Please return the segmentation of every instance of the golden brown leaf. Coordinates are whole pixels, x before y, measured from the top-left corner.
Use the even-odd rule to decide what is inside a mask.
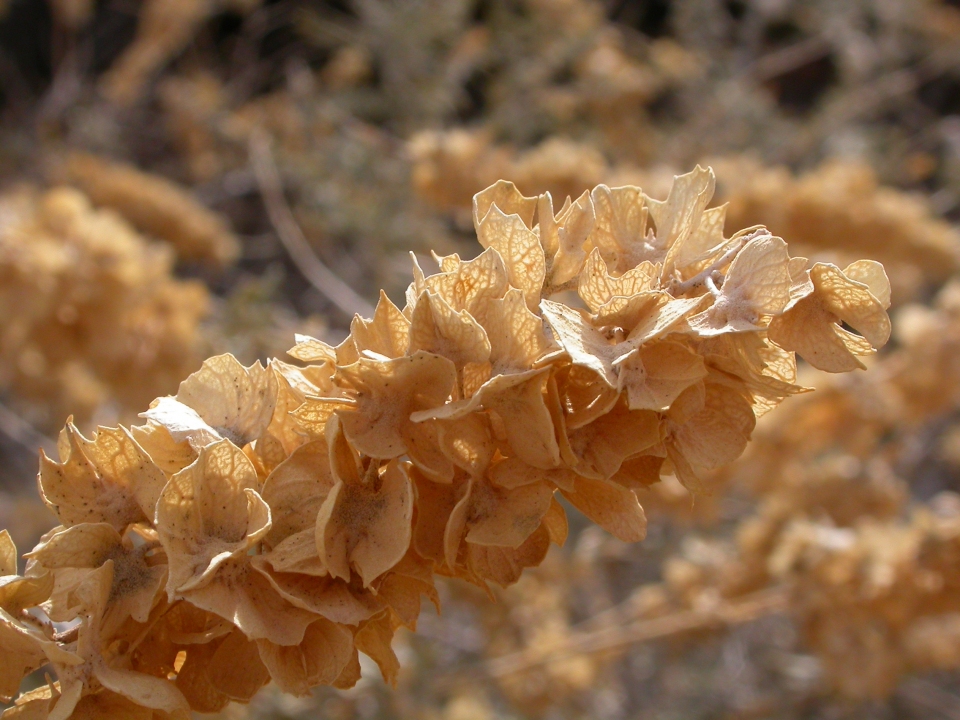
[[[259,481],[254,467],[240,449],[227,439],[202,448],[195,462],[172,477],[162,494],[157,509],[157,523],[161,543],[166,551],[170,568],[168,591],[171,597],[183,591],[200,588],[209,583],[220,564],[231,558],[245,557],[248,550],[268,533],[271,526],[270,509],[257,492]]]
[[[321,617],[307,628],[302,643],[292,646],[280,646],[264,640],[257,641],[260,657],[269,671],[269,675],[282,691],[298,696],[307,696],[316,685],[332,685],[344,670],[353,655],[353,634],[339,625]]]
[[[316,522],[316,539],[319,555],[333,577],[349,580],[353,569],[358,573],[365,587],[396,564],[405,555],[411,541],[413,508],[413,491],[410,481],[398,462],[394,460],[368,482],[351,479],[341,480],[333,487],[320,509]]]

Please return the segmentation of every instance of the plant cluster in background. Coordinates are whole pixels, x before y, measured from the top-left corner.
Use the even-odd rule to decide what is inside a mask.
[[[173,278],[174,256],[170,248],[141,236],[123,217],[109,210],[95,208],[88,197],[74,188],[58,187],[45,192],[27,186],[7,191],[0,199],[0,311],[4,317],[0,342],[0,387],[15,394],[21,410],[37,427],[52,428],[71,412],[84,424],[96,415],[108,422],[146,402],[158,390],[169,386],[198,363],[204,350],[199,325],[209,311],[209,292],[201,282]]]

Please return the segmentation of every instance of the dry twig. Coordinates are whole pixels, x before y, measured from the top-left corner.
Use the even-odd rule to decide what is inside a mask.
[[[737,602],[721,603],[712,608],[685,610],[661,617],[639,620],[624,626],[607,626],[594,631],[574,634],[568,640],[546,652],[541,648],[525,650],[495,658],[486,663],[484,670],[489,677],[504,677],[573,656],[596,654],[624,648],[636,644],[677,634],[722,625],[737,625],[785,610],[788,605],[787,592],[781,588],[773,588],[749,595]]]
[[[356,313],[366,317],[373,317],[374,307],[346,284],[318,258],[310,246],[286,202],[279,173],[270,148],[270,138],[264,131],[255,131],[251,136],[249,146],[250,163],[270,220],[284,246],[298,269],[311,284],[338,308],[351,318]]]
[[[930,711],[939,716],[952,720],[960,720],[960,697],[939,687],[931,682],[918,678],[910,678],[902,683],[897,693],[912,704],[923,710]]]
[[[0,403],[0,432],[34,455],[41,448],[49,457],[57,457],[56,450],[56,443],[48,437],[40,432],[5,404]]]

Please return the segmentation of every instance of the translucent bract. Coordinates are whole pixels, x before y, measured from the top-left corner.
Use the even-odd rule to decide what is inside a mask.
[[[62,523],[30,554],[22,577],[9,538],[0,536],[3,696],[14,695],[20,676],[49,661],[60,680],[21,698],[10,713],[63,719],[139,707],[160,718],[215,711],[232,701],[246,701],[272,678],[286,692],[302,695],[320,683],[349,688],[359,679],[358,651],[370,655],[390,682],[400,666],[389,644],[399,626],[415,627],[423,594],[436,604],[435,574],[457,577],[480,586],[513,584],[567,536],[567,522],[557,492],[594,522],[625,542],[644,539],[647,520],[639,499],[664,474],[673,474],[691,491],[702,491],[701,471],[728,463],[742,454],[760,414],[803,388],[797,385],[793,349],[826,369],[849,370],[889,336],[889,286],[881,266],[864,260],[845,269],[789,257],[786,243],[759,227],[723,237],[723,209],[708,209],[714,186],[713,172],[701,168],[678,178],[666,201],[651,200],[638,188],[596,188],[556,210],[551,196],[527,197],[503,180],[474,197],[474,221],[483,250],[474,260],[438,256],[439,272],[428,276],[417,264],[403,309],[382,295],[373,319],[355,318],[350,336],[337,347],[302,336],[291,353],[304,367],[273,360],[245,368],[229,355],[215,357],[182,383],[176,396],[155,400],[140,427],[101,430],[88,440],[69,424],[61,437],[59,459],[42,458],[40,490]],[[20,612],[33,606],[59,621],[80,620],[76,630],[56,636]]]

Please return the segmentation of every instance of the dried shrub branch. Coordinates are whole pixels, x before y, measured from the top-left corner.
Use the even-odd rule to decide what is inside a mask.
[[[654,200],[635,187],[597,187],[555,210],[550,194],[527,198],[502,180],[474,197],[473,218],[483,252],[471,260],[436,256],[441,272],[427,276],[416,262],[403,309],[382,295],[372,318],[355,317],[347,340],[335,347],[302,335],[290,353],[303,367],[276,361],[244,367],[229,354],[211,358],[172,395],[154,400],[139,427],[101,428],[89,439],[68,423],[58,444],[59,460],[41,456],[41,496],[61,522],[29,554],[25,575],[18,575],[14,545],[0,538],[2,633],[10,669],[2,695],[13,696],[22,674],[49,662],[59,681],[20,698],[10,713],[62,718],[144,709],[165,718],[218,710],[231,701],[247,701],[271,679],[284,691],[302,696],[318,685],[350,687],[359,679],[358,651],[370,656],[392,683],[400,665],[390,643],[398,627],[416,628],[422,594],[437,603],[434,575],[452,576],[484,588],[510,585],[567,537],[567,519],[556,493],[621,541],[643,540],[647,521],[636,493],[672,473],[692,492],[701,492],[705,471],[729,463],[744,451],[759,416],[804,388],[797,384],[794,350],[825,371],[851,371],[889,337],[889,284],[881,266],[865,259],[842,269],[789,256],[785,242],[759,227],[723,235],[724,209],[707,209],[715,183],[712,171],[699,168],[676,179],[666,200]],[[79,622],[76,633],[56,634],[50,622]],[[583,639],[584,648],[613,647],[605,635]],[[712,615],[735,623],[738,609]]]

